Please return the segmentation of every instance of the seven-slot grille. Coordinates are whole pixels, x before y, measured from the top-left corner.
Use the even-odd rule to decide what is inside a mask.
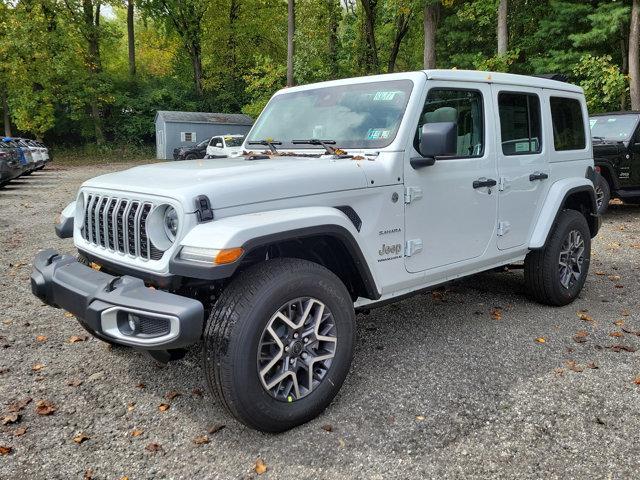
[[[92,244],[103,247],[114,252],[118,252],[149,260],[160,260],[164,252],[156,248],[148,238],[146,230],[146,223],[150,213],[155,207],[154,203],[93,194],[86,196],[84,224],[82,230],[83,237]]]

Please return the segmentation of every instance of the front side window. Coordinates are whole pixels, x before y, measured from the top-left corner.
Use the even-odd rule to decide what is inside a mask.
[[[445,89],[434,88],[429,91],[418,125],[414,146],[419,152],[419,139],[423,124],[445,122],[454,122],[457,126],[457,154],[453,157],[458,158],[482,156],[484,149],[484,139],[483,110],[482,105],[483,99],[481,93],[475,90]]]
[[[248,137],[247,142],[267,140],[281,142],[280,148],[317,149],[317,145],[293,144],[292,140],[322,139],[334,141],[337,148],[381,148],[390,145],[397,133],[413,88],[413,83],[409,79],[388,81],[350,84],[301,90],[277,95],[268,103]]]
[[[554,137],[554,146],[556,151],[577,150],[583,150],[586,146],[586,138],[581,105],[577,99],[562,97],[552,97],[550,99],[550,104]]]
[[[504,155],[519,155],[540,153],[542,148],[540,103],[538,95],[523,93],[502,92],[498,94],[499,115],[500,119],[502,150]]]

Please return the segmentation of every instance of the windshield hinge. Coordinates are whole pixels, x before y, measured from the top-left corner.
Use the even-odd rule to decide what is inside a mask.
[[[421,188],[415,187],[405,187],[404,196],[404,200],[405,204],[408,204],[415,200],[417,200],[421,199],[423,195],[423,191]]]
[[[498,222],[497,231],[497,236],[503,236],[507,234],[510,230],[511,229],[511,225],[509,222],[505,221],[500,221]]]
[[[499,177],[497,188],[498,186],[498,191],[504,191],[506,187],[507,182],[506,177],[502,176]]]

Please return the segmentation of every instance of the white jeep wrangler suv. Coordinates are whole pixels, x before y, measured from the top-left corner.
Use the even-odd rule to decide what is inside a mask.
[[[279,432],[313,419],[332,401],[347,375],[353,354],[355,313],[476,272],[524,261],[524,280],[531,298],[548,305],[564,305],[576,299],[588,275],[591,241],[600,227],[593,186],[594,172],[587,111],[582,89],[566,83],[526,76],[472,71],[431,70],[334,81],[286,89],[274,95],[245,139],[243,155],[236,158],[159,163],[101,176],[84,182],[74,202],[65,208],[55,229],[62,238],[72,237],[80,257],[61,255],[49,249],[36,256],[31,280],[33,293],[46,303],[72,312],[89,332],[106,341],[149,351],[155,358],[168,360],[179,350],[202,340],[205,371],[211,391],[237,420],[262,431]]]

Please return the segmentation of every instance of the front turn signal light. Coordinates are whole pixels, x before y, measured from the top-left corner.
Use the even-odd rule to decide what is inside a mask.
[[[184,260],[195,262],[219,265],[229,264],[234,262],[240,258],[244,252],[242,248],[238,247],[226,249],[214,249],[188,246],[184,246],[180,253],[180,258]]]
[[[227,264],[232,263],[239,259],[243,253],[243,249],[239,247],[234,248],[220,250],[215,259],[214,263],[221,265],[222,264]]]

